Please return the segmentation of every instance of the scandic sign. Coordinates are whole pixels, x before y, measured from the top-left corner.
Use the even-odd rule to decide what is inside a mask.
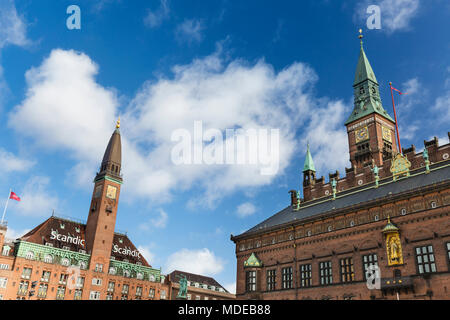
[[[50,239],[53,240],[57,240],[62,242],[71,243],[77,245],[85,246],[85,240],[80,238],[80,236],[75,237],[68,235],[59,234],[55,229],[51,233]],[[133,257],[137,257],[140,258],[140,252],[126,248],[120,248],[117,244],[113,244],[113,251],[114,253],[118,253],[124,255],[129,255]]]

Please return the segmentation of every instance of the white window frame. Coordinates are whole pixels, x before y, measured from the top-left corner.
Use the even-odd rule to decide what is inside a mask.
[[[89,299],[92,300],[100,300],[100,292],[98,291],[90,291]]]

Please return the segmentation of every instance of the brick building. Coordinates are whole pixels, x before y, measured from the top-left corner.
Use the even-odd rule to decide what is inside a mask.
[[[55,300],[102,300],[169,299],[169,284],[165,283],[161,270],[153,268],[145,259],[126,235],[115,231],[115,226],[120,189],[122,183],[121,166],[121,141],[119,120],[116,128],[110,139],[99,170],[94,180],[94,188],[87,221],[83,222],[52,216],[23,236],[13,241],[4,240],[7,229],[6,224],[0,225],[0,299]]]
[[[237,283],[236,298],[241,299],[450,299],[450,293],[450,142],[440,146],[437,138],[424,142],[424,151],[416,152],[414,145],[399,153],[395,133],[395,123],[383,107],[379,93],[379,85],[365,53],[361,42],[361,48],[354,81],[354,109],[345,124],[347,129],[351,167],[345,170],[345,176],[341,177],[338,171],[330,173],[327,183],[323,177],[317,178],[312,155],[308,146],[303,169],[303,199],[296,190],[291,190],[291,204],[242,234],[230,238],[236,245],[237,269]]]
[[[230,293],[213,278],[201,275],[189,273],[177,270],[176,270],[167,275],[166,282],[170,287],[169,294],[171,300],[176,300],[179,289],[179,276],[185,276],[187,279],[187,300],[235,300],[235,295]]]

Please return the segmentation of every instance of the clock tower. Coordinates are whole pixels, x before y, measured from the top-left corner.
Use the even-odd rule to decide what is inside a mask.
[[[103,158],[99,171],[94,180],[94,187],[86,228],[86,248],[91,255],[91,259],[89,268],[92,270],[97,269],[107,271],[109,263],[113,241],[120,188],[122,183],[121,166],[121,152],[120,119],[117,122],[116,128],[110,139]]]
[[[386,111],[383,107],[379,91],[379,85],[369,62],[363,48],[362,35],[360,35],[361,43],[360,53],[353,85],[354,91],[354,108],[351,114],[345,123],[347,129],[349,146],[350,158],[353,167],[362,168],[367,165],[371,165],[372,161],[378,166],[382,166],[384,161],[391,158],[393,153],[398,152],[395,140],[395,122]]]

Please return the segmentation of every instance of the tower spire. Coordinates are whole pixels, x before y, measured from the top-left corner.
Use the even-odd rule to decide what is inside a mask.
[[[309,143],[307,143],[307,151],[306,153],[304,165],[303,172],[310,171],[316,171],[315,168],[314,164],[310,151],[309,147]]]

